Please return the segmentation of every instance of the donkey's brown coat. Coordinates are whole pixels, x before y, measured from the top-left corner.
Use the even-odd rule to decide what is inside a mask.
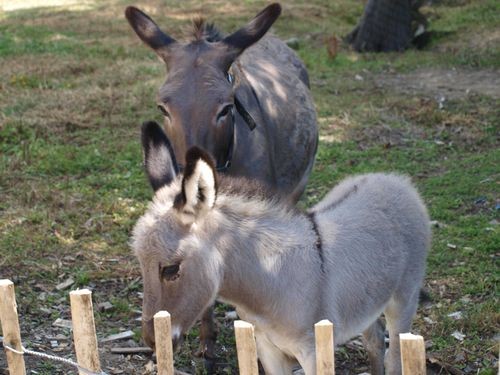
[[[168,69],[168,75],[158,94],[158,105],[165,117],[164,129],[171,142],[178,162],[183,166],[186,150],[195,144],[208,151],[222,169],[231,158],[227,173],[257,179],[273,188],[276,193],[285,197],[291,202],[296,202],[304,190],[312,167],[317,147],[318,133],[315,111],[308,85],[307,71],[298,57],[285,43],[273,36],[264,36],[281,12],[280,4],[271,4],[256,16],[249,24],[224,38],[214,27],[199,20],[195,22],[194,40],[187,43],[178,42],[164,32],[145,14],[136,8],[128,7],[126,11],[127,18],[137,35],[163,59]],[[251,131],[242,114],[235,107],[244,108],[257,126]]]

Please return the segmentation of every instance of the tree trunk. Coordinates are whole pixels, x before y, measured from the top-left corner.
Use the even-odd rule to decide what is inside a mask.
[[[364,13],[358,26],[347,36],[347,40],[357,52],[379,52],[402,51],[409,47],[412,40],[412,7],[414,0],[368,0]]]

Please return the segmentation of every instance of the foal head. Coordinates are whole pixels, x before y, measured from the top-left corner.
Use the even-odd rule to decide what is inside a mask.
[[[268,30],[281,13],[280,4],[271,4],[257,15],[249,24],[234,33],[224,38],[211,26],[204,25],[202,21],[195,23],[195,39],[188,43],[180,43],[162,31],[150,17],[135,7],[127,7],[126,16],[133,29],[144,43],[151,47],[167,66],[168,74],[166,81],[160,88],[157,98],[158,107],[164,116],[164,128],[167,135],[172,142],[173,150],[180,163],[184,165],[184,156],[188,148],[195,145],[207,150],[214,158],[219,169],[226,169],[230,162],[233,144],[235,95],[233,84],[234,79],[229,73],[230,66],[245,49],[259,40]]]
[[[160,126],[155,121],[143,124],[142,139],[146,171],[155,193],[154,199],[146,213],[138,221],[133,232],[132,247],[140,263],[144,285],[143,314],[143,336],[147,344],[154,347],[153,315],[160,310],[168,310],[172,318],[172,334],[175,345],[184,333],[191,327],[201,314],[215,299],[222,270],[218,253],[203,237],[206,216],[215,204],[217,189],[217,179],[213,160],[208,154],[196,147],[191,148],[186,154],[186,165],[183,175],[178,175],[177,166],[170,142]]]

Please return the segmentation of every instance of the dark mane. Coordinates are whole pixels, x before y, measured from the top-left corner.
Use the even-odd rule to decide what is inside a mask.
[[[245,177],[236,177],[232,176],[230,177],[223,174],[218,174],[219,185],[218,187],[221,192],[228,194],[233,194],[245,196],[250,198],[254,198],[267,199],[271,197],[276,197],[277,193],[270,187],[266,185],[261,182],[254,179],[249,179]]]
[[[208,42],[215,42],[223,40],[223,35],[217,27],[212,23],[207,23],[202,17],[198,17],[193,20],[193,26],[192,35],[195,41],[204,40]]]
[[[255,179],[250,179],[243,176],[229,176],[222,174],[218,174],[218,188],[220,192],[229,195],[236,195],[246,197],[250,199],[273,201],[279,204],[285,203],[288,210],[295,213],[302,212],[293,205],[288,205],[286,198],[277,192],[274,188]]]

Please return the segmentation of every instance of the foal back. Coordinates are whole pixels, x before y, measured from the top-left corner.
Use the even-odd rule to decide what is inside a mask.
[[[323,290],[324,309],[321,313],[332,319],[336,327],[336,342],[340,344],[359,333],[364,332],[365,342],[372,364],[372,374],[384,373],[384,353],[383,330],[377,319],[384,312],[390,337],[390,345],[386,360],[386,371],[390,374],[400,374],[399,347],[399,333],[411,331],[411,323],[417,307],[419,294],[424,276],[426,256],[430,245],[431,234],[428,215],[424,204],[407,177],[389,174],[368,174],[347,179],[336,187],[319,203],[311,211],[322,239],[325,275],[328,275]]]

